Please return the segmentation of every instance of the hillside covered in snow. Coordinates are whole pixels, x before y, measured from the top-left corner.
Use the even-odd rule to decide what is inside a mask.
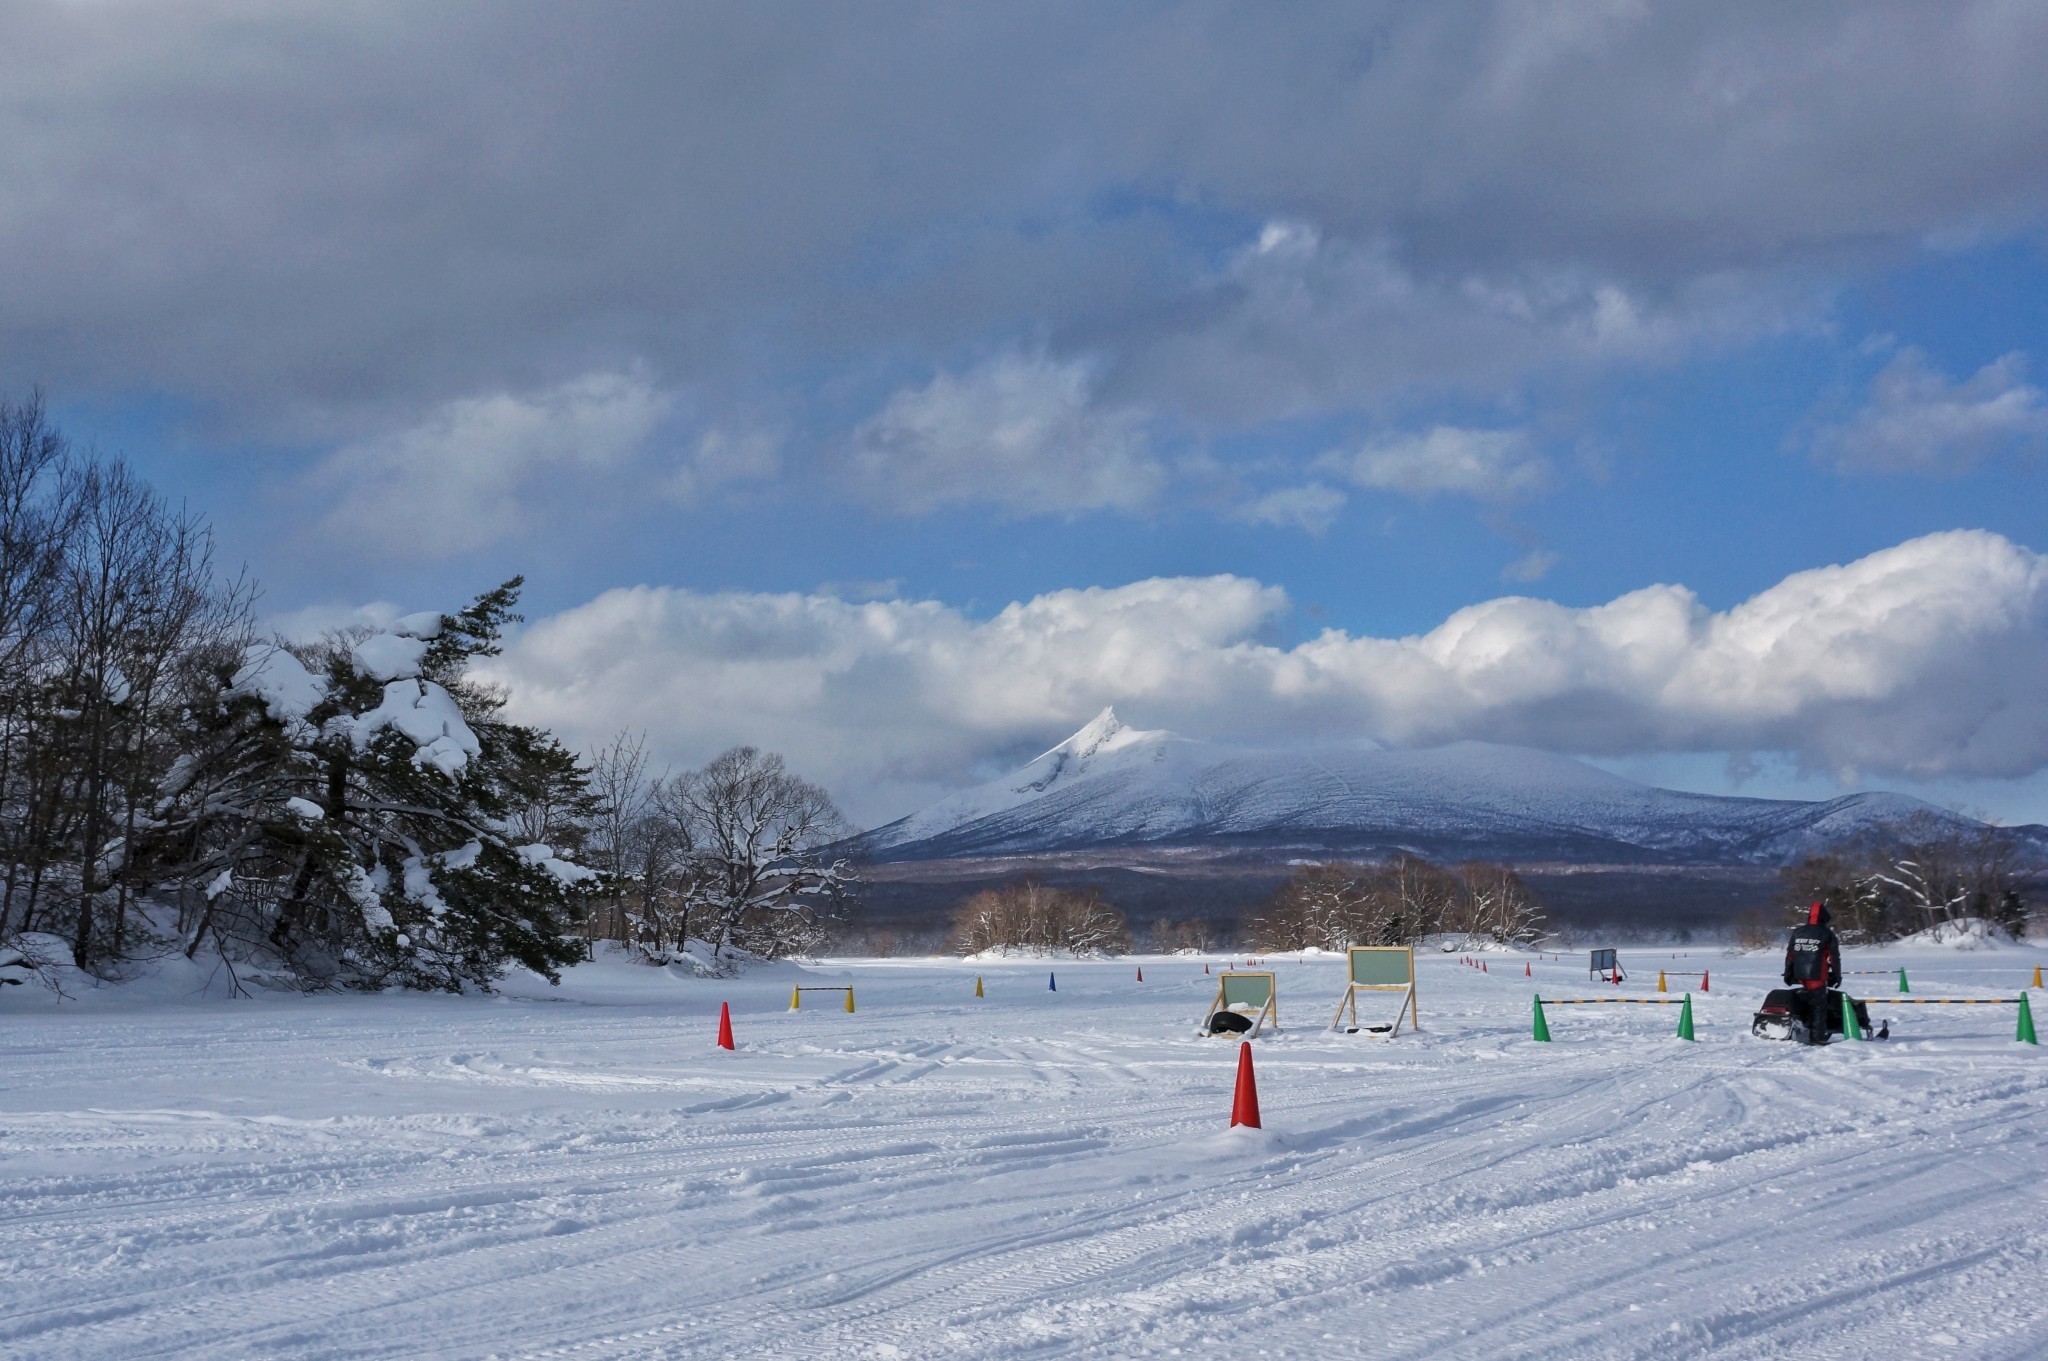
[[[1711,796],[1650,787],[1575,760],[1524,748],[1468,741],[1428,750],[1391,751],[1363,742],[1287,748],[1240,747],[1129,728],[1108,708],[1078,732],[1008,776],[969,789],[864,835],[863,848],[877,861],[902,861],[1136,847],[1197,849],[1261,859],[1327,855],[1372,856],[1404,850],[1441,860],[1484,859],[1658,864],[1765,865],[1784,863],[1877,824],[1925,813],[1955,817],[1922,801],[1890,793],[1862,793],[1816,802]],[[2048,847],[2048,829],[2026,828],[2017,834],[2036,847]]]

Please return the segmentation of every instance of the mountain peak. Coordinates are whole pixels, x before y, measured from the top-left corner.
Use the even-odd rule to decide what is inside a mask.
[[[1019,795],[1041,793],[1063,778],[1070,779],[1087,770],[1093,757],[1119,751],[1144,742],[1171,737],[1170,733],[1137,730],[1127,726],[1118,718],[1112,706],[1106,706],[1097,716],[1068,738],[1042,754],[1017,772],[1011,788]]]
[[[1095,717],[1072,735],[1042,755],[1047,756],[1064,753],[1071,758],[1083,759],[1109,744],[1121,734],[1130,731],[1115,713],[1113,706],[1106,706]]]

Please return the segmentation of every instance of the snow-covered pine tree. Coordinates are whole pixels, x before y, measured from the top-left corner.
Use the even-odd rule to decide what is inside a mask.
[[[504,721],[502,695],[467,676],[471,660],[495,653],[522,584],[516,577],[454,615],[408,615],[389,630],[299,653],[277,646],[252,648],[223,686],[218,712],[201,717],[199,751],[166,790],[165,825],[188,828],[193,849],[220,862],[191,940],[261,937],[301,978],[337,986],[486,987],[514,962],[552,979],[581,952],[567,932],[599,878],[553,845],[524,839],[517,830],[534,806],[556,810],[552,825],[566,826],[588,801],[587,776],[572,754],[546,732]]]

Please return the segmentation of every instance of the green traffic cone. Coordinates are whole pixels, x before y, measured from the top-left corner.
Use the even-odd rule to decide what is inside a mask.
[[[1899,994],[1906,994],[1910,992],[1906,969],[1902,965],[1899,970],[1898,987]]]
[[[1691,996],[1688,992],[1685,995],[1678,1023],[1677,1038],[1686,1041],[1695,1041]]]
[[[1864,1038],[1857,1020],[1851,997],[1846,992],[1842,994],[1842,1032],[1845,1040],[1863,1040]]]
[[[2023,992],[2020,997],[2016,1032],[2016,1041],[2038,1046],[2034,1022],[2027,994]]]
[[[1532,1039],[1539,1042],[1550,1042],[1551,1038],[1539,993],[1534,998],[1533,1028]]]

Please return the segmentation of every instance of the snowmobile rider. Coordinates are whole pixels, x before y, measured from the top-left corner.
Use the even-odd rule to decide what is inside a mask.
[[[1801,988],[1798,998],[1800,1018],[1805,1024],[1808,1044],[1827,1044],[1829,1035],[1829,989],[1840,986],[1842,975],[1840,941],[1829,925],[1830,913],[1821,901],[1812,903],[1806,923],[1794,928],[1789,938],[1783,973],[1784,984]]]

